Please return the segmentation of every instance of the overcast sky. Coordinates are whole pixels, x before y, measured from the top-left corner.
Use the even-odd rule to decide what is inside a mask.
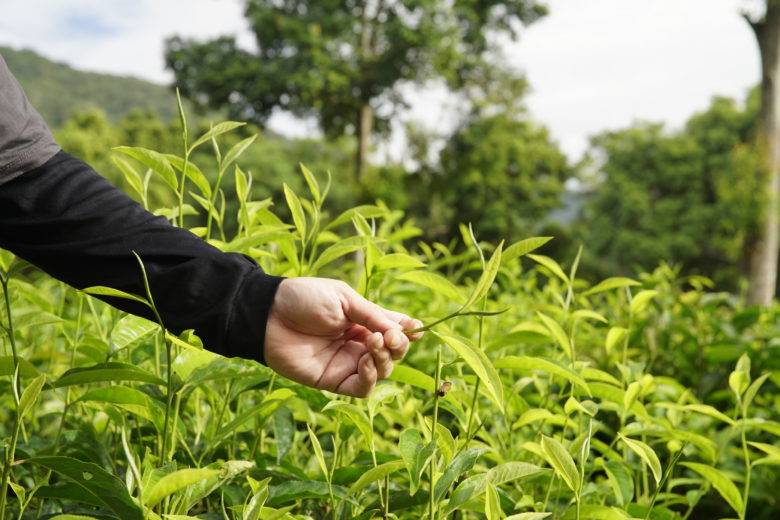
[[[511,63],[525,72],[533,89],[527,100],[533,118],[549,127],[553,136],[572,159],[577,159],[587,146],[587,137],[604,130],[624,127],[636,120],[664,121],[674,127],[683,123],[693,112],[705,109],[714,94],[743,99],[749,87],[759,82],[760,68],[757,46],[748,25],[739,14],[741,10],[755,8],[760,0],[547,0],[552,14],[525,30],[519,42],[506,50]],[[252,46],[253,40],[242,17],[242,0],[123,0],[0,0],[0,44],[34,49],[43,55],[85,70],[133,75],[161,83],[171,81],[162,59],[163,38],[175,34],[203,39],[227,33],[237,34],[242,45]],[[437,103],[440,93],[436,89],[420,93],[407,117],[423,121],[432,128],[447,125],[451,111]],[[290,133],[304,133],[307,127],[293,124],[284,117],[275,119],[275,126]]]

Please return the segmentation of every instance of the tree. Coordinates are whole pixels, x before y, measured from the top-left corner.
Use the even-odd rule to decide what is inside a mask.
[[[469,83],[463,86],[471,109],[454,133],[448,138],[437,162],[424,164],[417,175],[409,176],[407,181],[418,185],[406,190],[417,195],[415,214],[427,215],[426,229],[432,236],[441,239],[459,236],[458,223],[472,222],[481,239],[493,241],[529,236],[553,209],[559,207],[565,180],[572,174],[565,156],[551,139],[547,129],[532,122],[520,102],[527,87],[525,80],[513,71],[498,67],[483,67],[482,81]],[[426,146],[422,146],[422,153],[427,154]]]
[[[388,131],[388,119],[393,110],[404,105],[403,85],[410,82],[420,84],[432,78],[442,78],[455,90],[485,59],[491,49],[490,39],[504,34],[516,39],[522,24],[529,24],[545,14],[547,9],[533,0],[454,0],[448,3],[436,0],[247,0],[245,14],[256,37],[257,53],[240,49],[233,37],[223,37],[204,43],[173,37],[166,42],[166,62],[183,94],[202,107],[228,107],[232,117],[264,124],[275,109],[287,110],[298,116],[314,116],[328,137],[349,134],[357,136],[356,173],[358,178],[365,172],[370,136]]]
[[[766,169],[768,173],[766,180],[767,201],[762,219],[761,231],[752,248],[749,280],[750,286],[748,297],[749,303],[768,305],[774,296],[777,282],[778,250],[780,243],[780,206],[779,202],[780,194],[780,0],[766,0],[766,10],[761,18],[753,18],[745,13],[745,18],[752,28],[756,37],[760,53],[762,69],[761,92],[761,107],[759,115],[759,141],[765,148]]]
[[[682,131],[667,132],[661,124],[639,124],[627,129],[604,133],[591,139],[590,168],[597,171],[593,185],[594,195],[586,207],[582,234],[588,250],[604,261],[604,271],[631,274],[638,269],[653,270],[661,259],[679,264],[686,274],[702,274],[714,278],[721,288],[736,289],[739,279],[745,271],[744,246],[752,240],[757,225],[762,179],[752,136],[755,122],[755,96],[751,95],[744,109],[727,98],[715,98],[707,111],[691,117]]]

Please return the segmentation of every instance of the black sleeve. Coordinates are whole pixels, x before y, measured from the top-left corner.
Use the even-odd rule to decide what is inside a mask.
[[[254,261],[244,255],[221,252],[187,230],[171,226],[165,218],[154,216],[98,174],[88,165],[64,152],[59,152],[46,163],[0,186],[0,246],[11,251],[57,278],[77,288],[102,285],[139,295],[145,295],[142,273],[133,251],[139,255],[145,266],[154,302],[166,327],[174,333],[193,328],[208,349],[228,357],[238,356],[263,362],[263,343],[268,313],[281,278],[265,274]],[[112,305],[131,313],[153,319],[151,311],[142,304],[118,298],[106,298]]]

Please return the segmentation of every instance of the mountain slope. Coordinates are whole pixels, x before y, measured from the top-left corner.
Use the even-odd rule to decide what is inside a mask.
[[[135,78],[80,71],[64,64],[52,61],[30,50],[17,50],[0,45],[0,52],[10,69],[24,88],[29,99],[51,127],[57,128],[75,111],[80,111],[96,108],[103,110],[111,122],[117,122],[129,111],[134,108],[150,108],[155,110],[165,122],[176,114],[176,103],[175,96],[167,87]]]

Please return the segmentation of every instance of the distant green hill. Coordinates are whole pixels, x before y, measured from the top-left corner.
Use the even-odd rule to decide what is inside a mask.
[[[93,108],[99,108],[105,112],[110,121],[116,123],[129,111],[134,108],[153,108],[165,122],[169,120],[176,114],[176,104],[175,95],[166,87],[136,78],[80,71],[67,65],[49,60],[30,50],[17,50],[0,45],[0,52],[10,69],[24,88],[29,99],[51,127],[58,127],[75,111],[81,111]]]

